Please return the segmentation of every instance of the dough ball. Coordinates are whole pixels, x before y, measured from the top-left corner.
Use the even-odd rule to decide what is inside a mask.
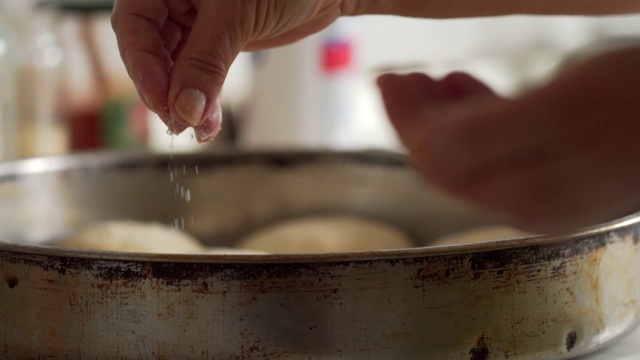
[[[399,229],[387,224],[377,221],[355,216],[341,215],[334,215],[330,216],[318,216],[289,220],[267,228],[250,235],[241,241],[238,248],[262,251],[277,254],[335,253],[339,252],[366,251],[386,249],[407,248],[412,246],[410,239]]]
[[[244,249],[227,248],[221,247],[206,247],[202,252],[202,254],[210,254],[217,255],[215,254],[224,255],[260,255],[269,254],[268,252]]]
[[[162,224],[131,221],[107,221],[88,226],[73,234],[69,237],[55,244],[62,247],[90,250],[155,253],[183,253],[188,254],[201,253],[203,249],[202,245],[195,239],[184,232]]]
[[[476,243],[508,239],[531,236],[532,234],[507,226],[491,226],[487,227],[481,227],[459,232],[444,236],[431,243],[432,246],[455,245]]]

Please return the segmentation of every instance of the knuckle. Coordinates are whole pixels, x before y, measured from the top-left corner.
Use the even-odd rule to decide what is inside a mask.
[[[222,47],[207,46],[202,48],[198,51],[184,58],[184,65],[188,68],[199,72],[206,82],[213,82],[221,85],[227,73],[229,65],[227,62],[228,57],[223,53],[227,50]]]
[[[221,65],[219,61],[207,59],[196,57],[191,57],[186,60],[186,64],[188,68],[196,71],[200,73],[203,78],[206,82],[210,82],[221,83],[223,78],[225,77],[226,71],[225,67]]]

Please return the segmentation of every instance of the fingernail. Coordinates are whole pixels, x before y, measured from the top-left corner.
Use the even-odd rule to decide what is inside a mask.
[[[171,126],[169,126],[169,131],[174,135],[179,135],[185,131],[188,127],[182,124],[178,123],[174,121],[171,121]]]
[[[210,141],[214,139],[221,129],[222,119],[222,115],[220,106],[219,99],[216,101],[214,113],[206,119],[203,124],[195,128],[196,140],[200,143]]]
[[[209,118],[200,126],[195,129],[196,140],[200,143],[207,142],[213,140],[218,133],[221,129],[221,121],[215,121]]]
[[[199,90],[190,88],[186,88],[181,90],[178,96],[175,104],[175,108],[177,112],[182,118],[185,121],[191,126],[197,126],[202,122],[202,118],[207,104],[207,99],[205,94]]]
[[[168,108],[164,108],[156,113],[165,124],[168,128],[168,132],[174,135],[179,135],[189,127],[177,122],[169,113]]]

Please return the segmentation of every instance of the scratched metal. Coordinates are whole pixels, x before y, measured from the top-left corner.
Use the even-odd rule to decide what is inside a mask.
[[[540,237],[449,248],[416,247],[412,249],[332,255],[283,256],[159,255],[71,251],[42,244],[90,221],[122,217],[171,222],[177,217],[194,215],[195,222],[186,229],[212,244],[229,244],[242,233],[285,217],[332,211],[357,212],[403,226],[421,246],[443,233],[492,221],[429,188],[396,155],[369,153],[345,154],[309,153],[229,153],[174,157],[170,165],[181,170],[177,180],[192,191],[191,203],[176,197],[168,173],[169,158],[137,155],[94,154],[0,164],[0,234],[5,241],[0,242],[0,358],[5,359],[506,359],[567,359],[588,353],[610,344],[637,324],[640,310],[639,219],[634,216],[567,236]]]

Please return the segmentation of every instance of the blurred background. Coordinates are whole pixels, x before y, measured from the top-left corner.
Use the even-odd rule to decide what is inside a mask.
[[[596,52],[633,43],[640,39],[640,16],[580,17],[547,17],[517,16],[477,19],[431,20],[376,16],[342,19],[323,32],[290,46],[262,52],[241,54],[231,69],[222,98],[225,120],[222,133],[212,143],[197,144],[191,130],[172,139],[162,122],[141,104],[121,62],[109,20],[111,1],[91,0],[1,0],[0,41],[0,160],[101,150],[146,151],[158,153],[201,152],[225,148],[287,148],[372,149],[402,150],[387,120],[375,86],[375,78],[384,71],[406,72],[421,71],[438,77],[454,70],[468,71],[490,84],[497,92],[509,96],[543,83],[568,64]]]

